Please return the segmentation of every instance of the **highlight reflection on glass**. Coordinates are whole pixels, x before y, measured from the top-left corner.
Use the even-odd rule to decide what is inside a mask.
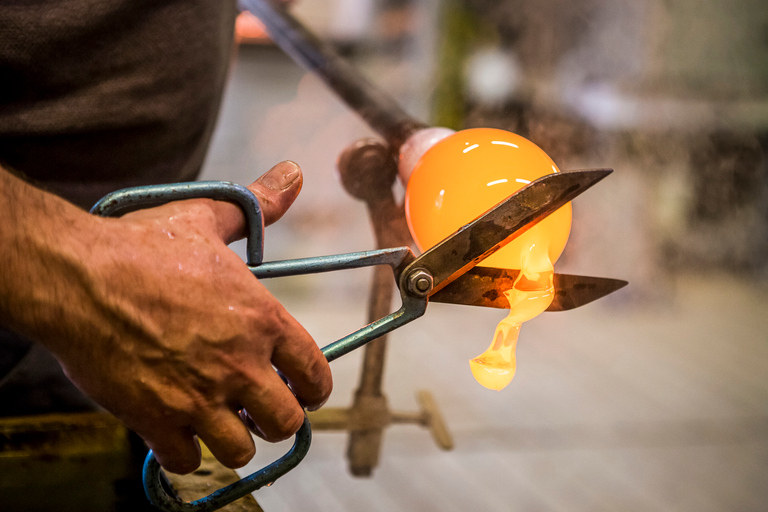
[[[527,184],[539,177],[559,171],[548,155],[530,141],[513,133],[495,129],[479,128],[457,132],[438,142],[424,154],[416,165],[408,183],[405,200],[406,216],[412,234],[421,251],[431,247]],[[470,360],[470,367],[477,382],[490,389],[501,390],[513,379],[516,368],[515,351],[520,325],[546,310],[553,298],[553,264],[561,254],[567,241],[571,224],[571,207],[570,202],[482,262],[480,265],[521,270],[511,289],[503,291],[510,302],[510,314],[499,323],[490,346],[484,353]]]

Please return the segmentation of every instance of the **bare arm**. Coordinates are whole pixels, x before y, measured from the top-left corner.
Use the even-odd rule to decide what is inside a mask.
[[[0,168],[0,323],[46,345],[55,354],[71,381],[143,437],[165,468],[182,474],[199,466],[200,454],[194,435],[199,435],[223,464],[240,468],[251,459],[255,450],[249,433],[236,414],[244,406],[265,438],[274,441],[291,436],[304,420],[301,405],[273,369],[282,370],[303,406],[317,407],[327,399],[332,387],[329,367],[312,339],[225,245],[242,235],[245,221],[237,206],[208,200],[182,201],[112,219],[94,217],[61,199],[37,189]],[[267,224],[276,221],[292,203],[301,188],[301,172],[295,164],[284,161],[249,187],[260,199]]]

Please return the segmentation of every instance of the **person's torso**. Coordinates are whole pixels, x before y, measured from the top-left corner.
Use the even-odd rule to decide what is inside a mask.
[[[40,1],[10,0],[0,5],[0,162],[80,203],[120,186],[192,179],[199,171],[213,127],[229,63],[236,7],[234,0],[44,0]]]

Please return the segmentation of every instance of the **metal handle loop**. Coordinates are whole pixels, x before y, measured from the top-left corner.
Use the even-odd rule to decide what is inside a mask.
[[[152,451],[149,452],[145,461],[143,473],[143,482],[146,495],[152,505],[166,512],[208,512],[216,510],[262,487],[271,485],[276,480],[297,466],[306,455],[310,447],[312,434],[309,420],[305,417],[303,424],[296,434],[293,446],[285,455],[273,463],[230,485],[220,489],[201,499],[191,502],[184,501],[177,496],[164,475]]]
[[[231,202],[239,206],[245,215],[248,233],[247,242],[247,257],[249,265],[260,265],[263,258],[263,238],[264,224],[262,211],[256,195],[245,187],[234,183],[221,181],[194,182],[143,186],[119,190],[106,195],[92,207],[91,213],[102,216],[119,216],[142,208],[156,206],[178,200],[205,198]]]
[[[262,264],[263,252],[263,216],[257,197],[245,187],[233,183],[210,181],[136,187],[121,190],[108,194],[95,204],[90,213],[105,216],[117,216],[146,207],[157,206],[171,201],[204,198],[229,201],[239,205],[245,215],[249,234],[247,251],[248,265],[255,277],[263,278],[331,271],[385,264],[391,267],[397,278],[403,265],[415,258],[409,248],[403,247],[364,252],[266,263]],[[154,506],[166,512],[209,512],[220,508],[244,496],[272,483],[298,465],[306,455],[311,443],[311,426],[307,417],[297,433],[292,449],[278,460],[256,472],[199,500],[186,502],[179,498],[165,476],[152,451],[148,453],[144,466],[143,481],[147,497]],[[364,327],[321,349],[329,362],[424,314],[427,303],[426,297],[412,297],[401,289],[402,306],[399,310]]]

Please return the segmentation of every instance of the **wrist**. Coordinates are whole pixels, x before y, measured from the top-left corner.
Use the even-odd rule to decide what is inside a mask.
[[[57,197],[35,188],[0,170],[0,189],[5,200],[1,218],[7,219],[0,223],[0,260],[3,270],[0,280],[0,324],[41,342],[56,352],[60,340],[69,338],[78,317],[83,316],[82,299],[87,292],[90,277],[85,263],[95,241],[103,230],[103,220],[95,217]]]

